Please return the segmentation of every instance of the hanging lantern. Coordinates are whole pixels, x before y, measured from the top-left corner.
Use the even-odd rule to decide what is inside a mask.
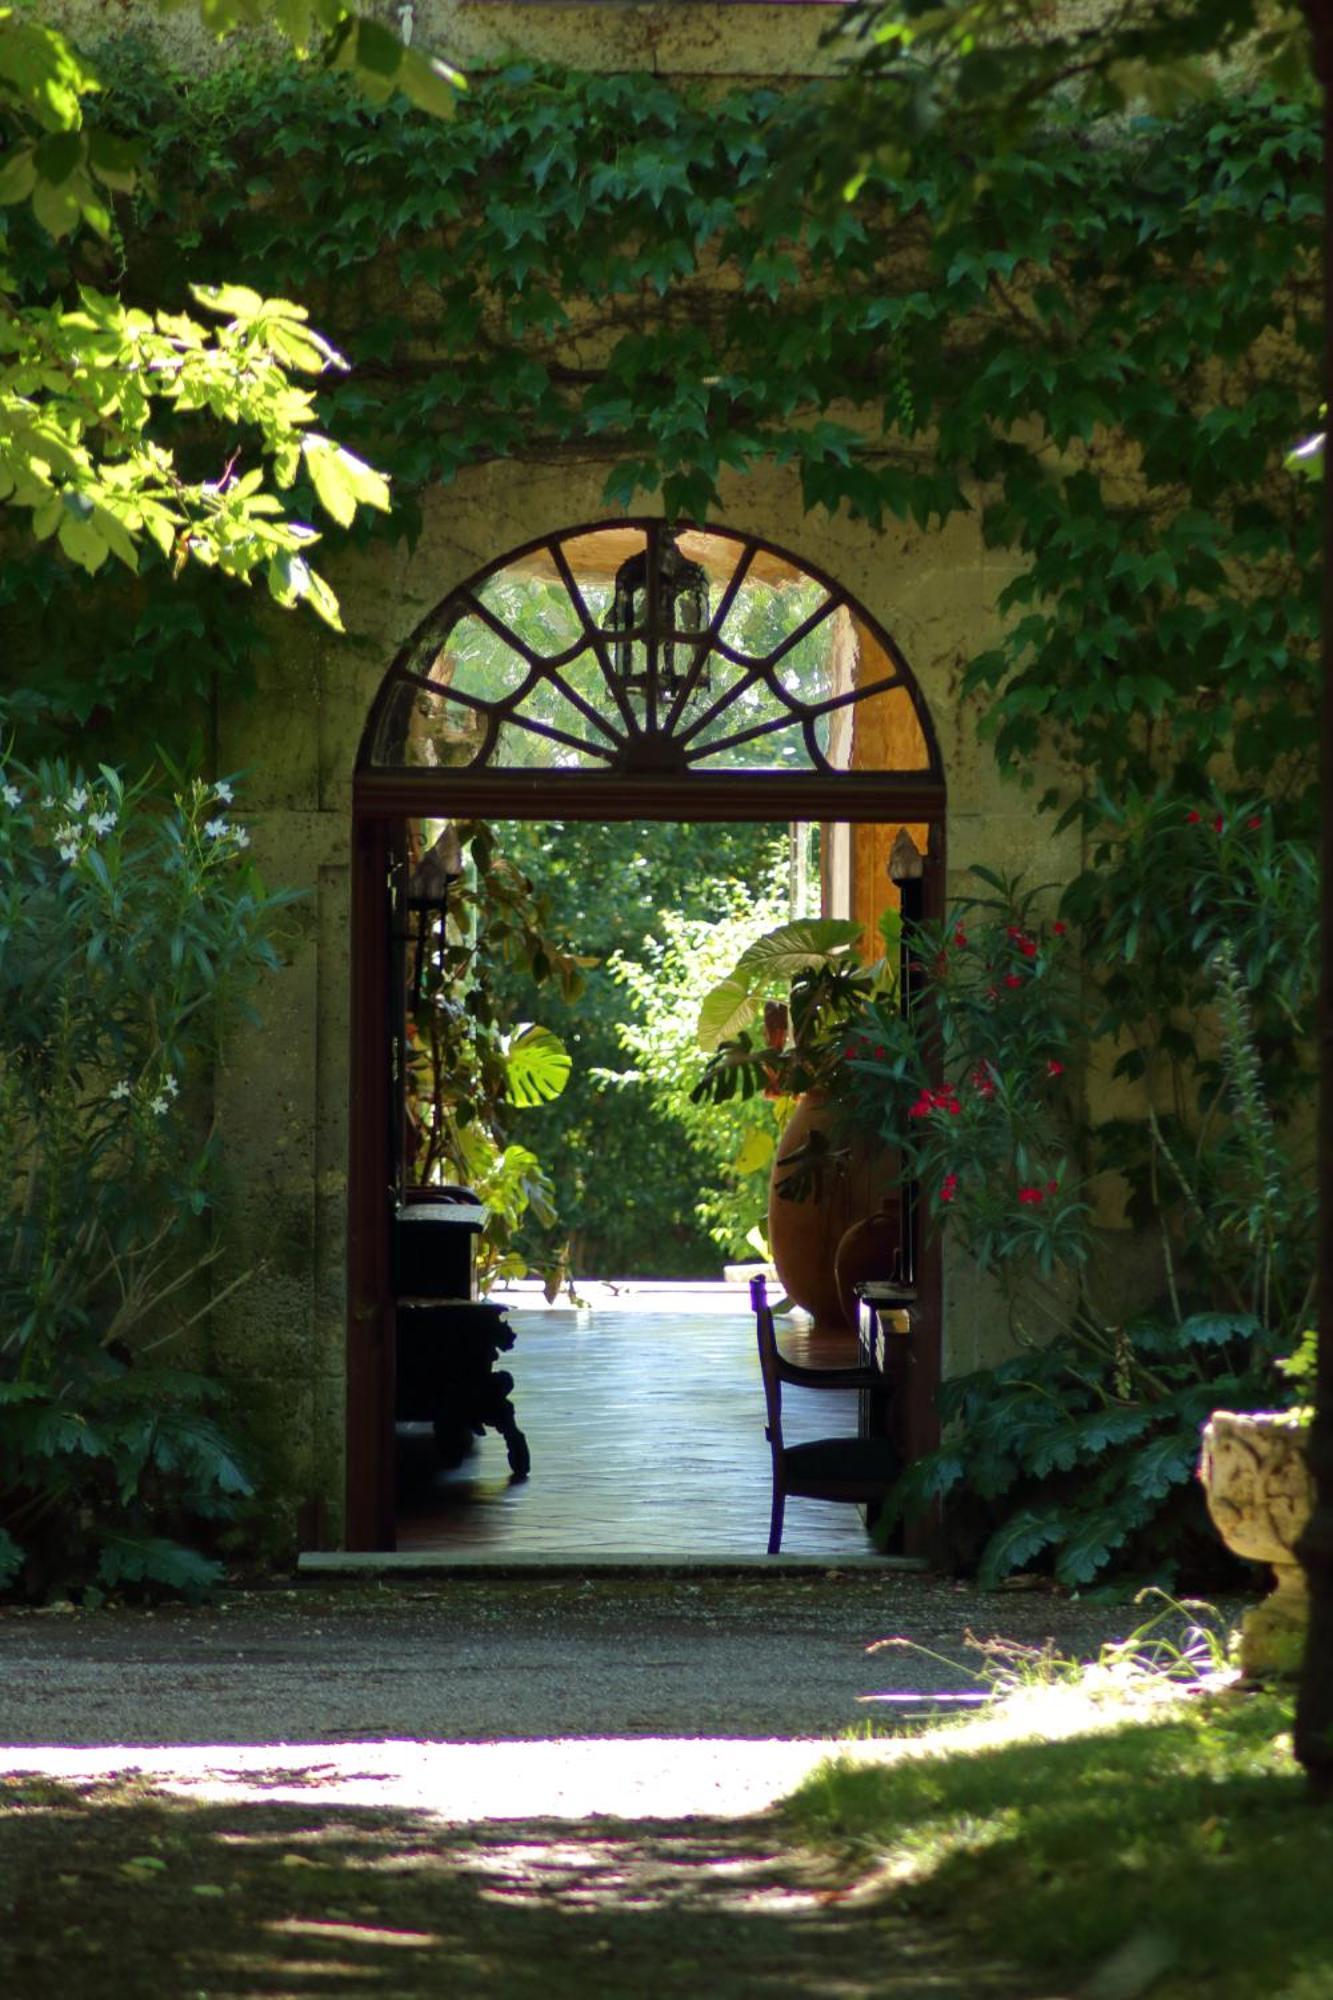
[[[456,827],[451,821],[409,872],[406,903],[411,927],[407,941],[415,948],[411,986],[413,1011],[419,1009],[422,1003],[426,963],[431,954],[444,940],[450,889],[463,875],[462,851]]]
[[[616,573],[611,625],[615,635],[614,658],[617,675],[625,689],[672,699],[686,686],[697,650],[691,640],[705,630],[708,620],[708,580],[703,567],[685,557],[670,536],[660,545],[651,544],[622,565]],[[694,686],[704,692],[709,685],[706,669]]]

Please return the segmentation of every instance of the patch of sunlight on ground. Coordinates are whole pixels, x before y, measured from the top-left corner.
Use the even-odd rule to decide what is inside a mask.
[[[113,1776],[140,1774],[169,1792],[205,1801],[308,1802],[346,1806],[415,1807],[452,1822],[536,1818],[580,1819],[595,1815],[642,1819],[676,1819],[701,1814],[733,1817],[765,1811],[833,1755],[846,1750],[859,1761],[879,1761],[894,1747],[884,1739],[842,1743],[835,1740],[673,1739],[632,1738],[458,1744],[411,1741],[294,1745],[43,1747],[0,1748],[0,1773],[35,1773],[72,1782],[104,1781]]]
[[[659,1738],[583,1739],[459,1744],[411,1740],[294,1744],[68,1747],[0,1746],[0,1774],[33,1774],[78,1783],[138,1774],[168,1792],[203,1801],[303,1802],[313,1798],[331,1806],[414,1807],[454,1823],[534,1818],[581,1819],[593,1816],[672,1820],[698,1815],[733,1817],[765,1812],[830,1760],[879,1764],[924,1755],[988,1750],[1020,1741],[1060,1741],[1156,1716],[1183,1691],[1167,1682],[1128,1687],[1093,1670],[1077,1682],[1019,1688],[989,1711],[952,1720],[914,1735],[792,1739]]]

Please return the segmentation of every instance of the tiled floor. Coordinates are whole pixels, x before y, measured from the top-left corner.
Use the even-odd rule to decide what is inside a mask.
[[[431,1475],[428,1433],[400,1438],[399,1550],[513,1557],[588,1553],[700,1557],[764,1554],[772,1489],[754,1325],[743,1290],[636,1288],[629,1294],[596,1289],[594,1309],[546,1308],[528,1294],[510,1314],[518,1342],[502,1362],[515,1377],[514,1405],[533,1454],[530,1480],[511,1484],[503,1443],[490,1431],[456,1472]],[[787,1507],[783,1553],[840,1556],[873,1554],[857,1507],[791,1498]],[[788,1391],[783,1403],[787,1441],[856,1431],[854,1393]],[[780,1319],[780,1343],[796,1359],[831,1366],[852,1360],[851,1342],[809,1335]]]

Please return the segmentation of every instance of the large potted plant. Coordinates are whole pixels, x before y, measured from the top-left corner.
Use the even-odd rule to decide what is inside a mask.
[[[850,1324],[836,1274],[836,1253],[848,1230],[876,1212],[899,1180],[896,1158],[874,1138],[848,1133],[835,1101],[833,1081],[846,1056],[848,1022],[878,996],[888,1005],[896,988],[896,954],[866,965],[858,955],[864,926],[846,919],[806,918],[778,926],[748,946],[727,978],[709,991],[701,1007],[697,1035],[710,1060],[693,1094],[695,1101],[721,1102],[763,1094],[775,1109],[766,1232],[774,1266],[789,1297],[810,1311],[818,1327],[843,1330]],[[889,917],[885,943],[896,942],[895,918]]]

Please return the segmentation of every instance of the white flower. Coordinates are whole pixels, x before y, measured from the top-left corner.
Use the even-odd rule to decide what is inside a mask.
[[[159,1094],[152,1099],[149,1106],[150,1111],[155,1115],[160,1117],[166,1114],[169,1108],[169,1101],[166,1096]]]
[[[129,1098],[131,1094],[131,1086],[127,1080],[122,1079],[111,1089],[109,1096],[112,1101],[121,1101]]]
[[[2,788],[2,795],[6,804],[12,808],[16,808],[22,803],[22,795],[18,788],[11,784],[7,783]]]
[[[203,830],[205,835],[212,839],[219,839],[225,836],[229,829],[228,822],[223,817],[216,817],[206,822]]]
[[[41,803],[44,810],[49,810],[53,809],[56,803],[54,797],[48,794],[43,797]]]
[[[224,804],[230,804],[233,799],[233,789],[230,783],[221,780],[214,788],[214,795],[218,801]]]
[[[179,1092],[179,1085],[175,1077],[169,1075],[163,1079],[161,1089],[168,1097],[175,1098]]]
[[[90,815],[89,825],[96,834],[103,835],[111,831],[117,825],[117,814],[113,811],[104,811]]]
[[[75,813],[82,812],[88,801],[88,793],[85,787],[80,786],[70,794],[67,802],[69,810]]]
[[[236,846],[243,849],[250,845],[250,835],[244,828],[237,826],[232,828],[232,836]]]

